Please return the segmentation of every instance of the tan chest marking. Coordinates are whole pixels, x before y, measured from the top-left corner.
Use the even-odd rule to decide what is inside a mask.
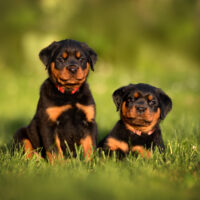
[[[136,152],[140,154],[143,158],[147,158],[147,159],[151,158],[151,152],[146,149],[142,146],[136,145],[138,146],[133,146],[131,150],[134,152]]]
[[[111,137],[107,139],[107,146],[108,146],[110,150],[114,151],[119,149],[120,150],[124,152],[128,152],[129,148],[127,143],[122,141],[120,141],[114,138]]]
[[[49,117],[49,118],[52,122],[56,122],[57,118],[65,111],[66,111],[71,108],[72,108],[72,105],[64,105],[62,106],[58,106],[50,107],[46,109],[46,112]]]
[[[92,122],[94,120],[95,116],[95,110],[94,105],[86,105],[88,106],[84,105],[78,103],[77,102],[76,107],[84,112],[86,116],[86,118],[88,122]]]

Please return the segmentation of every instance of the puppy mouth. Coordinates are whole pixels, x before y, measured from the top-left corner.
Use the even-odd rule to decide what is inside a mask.
[[[83,72],[83,74],[78,73],[80,74],[74,73],[76,74],[65,73],[63,74],[58,75],[60,76],[55,77],[56,79],[57,84],[61,86],[68,87],[68,86],[70,87],[82,84],[85,80],[86,76]]]
[[[132,117],[126,117],[125,120],[131,125],[137,127],[149,127],[147,126],[151,125],[152,121],[147,120],[141,117],[134,118]]]
[[[72,84],[76,84],[76,83],[81,81],[84,80],[84,76],[83,78],[73,78],[75,77],[67,79],[63,78],[59,78],[58,81],[60,84],[66,85],[70,84],[68,85]]]
[[[64,79],[60,78],[56,80],[57,84],[57,85],[65,87],[71,87],[69,88],[77,86],[83,83],[85,79],[84,78],[80,79]]]
[[[87,77],[87,76],[89,69],[89,64],[87,64],[87,68],[83,70],[81,67],[77,67],[79,68],[75,70],[77,71],[69,71],[69,70],[65,68],[61,70],[56,69],[55,67],[55,63],[53,61],[51,64],[51,73],[50,75],[54,82],[54,83],[60,87],[70,88],[79,87],[84,83]]]

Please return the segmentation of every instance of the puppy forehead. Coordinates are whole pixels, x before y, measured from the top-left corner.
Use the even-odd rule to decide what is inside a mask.
[[[138,87],[140,88],[135,87],[134,89],[129,90],[129,91],[125,97],[131,97],[138,98],[147,96],[151,96],[153,98],[155,96],[155,92],[150,88],[142,88]]]
[[[136,84],[135,87],[137,90],[141,90],[139,91],[146,93],[144,92],[149,92],[154,93],[156,88],[148,84],[140,83],[138,84]]]
[[[61,46],[60,50],[59,48],[59,53],[66,52],[72,54],[76,54],[78,51],[80,54],[84,54],[84,52],[81,47],[74,46],[64,45],[65,46]]]
[[[83,48],[80,42],[74,40],[68,39],[60,41],[58,43],[59,46],[58,51],[65,51],[63,50],[74,51],[79,50],[79,51],[83,50]]]

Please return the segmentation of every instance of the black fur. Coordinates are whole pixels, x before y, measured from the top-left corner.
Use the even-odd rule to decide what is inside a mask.
[[[86,69],[87,62],[89,63],[92,70],[94,70],[94,65],[97,59],[97,54],[84,43],[78,42],[74,40],[67,39],[58,42],[54,42],[40,52],[39,57],[48,70],[49,74],[49,78],[46,79],[42,85],[40,91],[40,96],[37,108],[36,113],[32,120],[28,126],[17,131],[14,138],[16,144],[22,143],[24,139],[28,139],[31,143],[34,149],[42,148],[42,155],[46,158],[46,152],[58,153],[55,144],[55,136],[58,135],[63,153],[66,149],[66,141],[70,149],[74,152],[74,144],[80,145],[80,140],[89,135],[92,139],[94,148],[96,147],[97,135],[97,126],[95,120],[95,103],[87,83],[83,82],[75,93],[72,94],[73,86],[69,84],[69,89],[67,84],[65,85],[66,89],[64,92],[60,92],[57,88],[56,83],[52,78],[51,63],[54,62],[56,70],[62,70],[72,64],[79,67],[83,70]],[[71,105],[70,109],[65,110],[57,117],[56,121],[50,120],[47,110],[48,108],[57,107],[59,108],[65,105]],[[88,121],[85,112],[77,107],[77,103],[86,106],[94,106],[94,119]],[[63,61],[60,55],[62,51],[67,51],[69,55],[68,58]],[[76,50],[81,53],[81,57],[76,59],[75,55]]]
[[[170,98],[160,89],[147,84],[139,83],[141,84],[130,84],[127,86],[122,87],[113,92],[113,100],[116,106],[117,110],[120,110],[121,119],[117,122],[115,126],[109,134],[99,143],[99,147],[103,148],[106,151],[110,150],[107,143],[109,138],[113,138],[120,142],[126,143],[130,149],[135,146],[141,146],[147,149],[153,148],[153,151],[157,145],[160,151],[164,151],[165,147],[162,139],[161,130],[159,125],[160,121],[164,119],[169,111],[171,110],[172,106],[172,102]],[[127,107],[131,107],[140,105],[140,106],[144,107],[150,111],[148,112],[157,112],[160,107],[160,116],[156,123],[152,129],[152,133],[148,135],[147,133],[141,132],[141,135],[136,134],[125,126],[124,118],[122,110],[122,103],[125,102]],[[153,103],[147,100],[145,95],[153,95]],[[129,99],[132,98],[135,92],[139,93],[141,95],[136,99]],[[120,152],[120,156],[126,154],[119,149],[117,149],[117,152]],[[130,123],[131,127],[133,125]]]

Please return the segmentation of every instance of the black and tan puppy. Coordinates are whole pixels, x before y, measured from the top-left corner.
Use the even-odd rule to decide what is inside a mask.
[[[94,65],[97,59],[97,54],[89,47],[84,43],[78,42],[74,40],[67,39],[62,41],[54,42],[47,47],[41,50],[39,57],[48,70],[49,77],[44,82],[41,87],[39,100],[36,113],[32,120],[28,126],[17,131],[17,132],[14,136],[15,143],[20,143],[23,145],[29,159],[37,148],[42,148],[42,156],[52,161],[57,157],[62,157],[65,152],[67,143],[71,151],[75,151],[74,144],[78,145],[82,145],[85,156],[89,156],[91,152],[91,148],[95,148],[97,139],[97,126],[95,120],[95,103],[86,80],[90,69],[94,70]]]
[[[150,157],[150,151],[147,149],[158,147],[160,151],[164,151],[165,147],[162,138],[161,134],[161,130],[159,126],[160,121],[164,119],[172,107],[172,102],[170,98],[160,89],[147,84],[140,83],[142,84],[131,84],[127,86],[117,89],[113,94],[113,99],[118,111],[120,110],[120,119],[115,126],[111,132],[101,141],[99,146],[104,148],[104,150],[117,151],[122,155],[123,155],[131,151],[139,153],[144,157]]]

